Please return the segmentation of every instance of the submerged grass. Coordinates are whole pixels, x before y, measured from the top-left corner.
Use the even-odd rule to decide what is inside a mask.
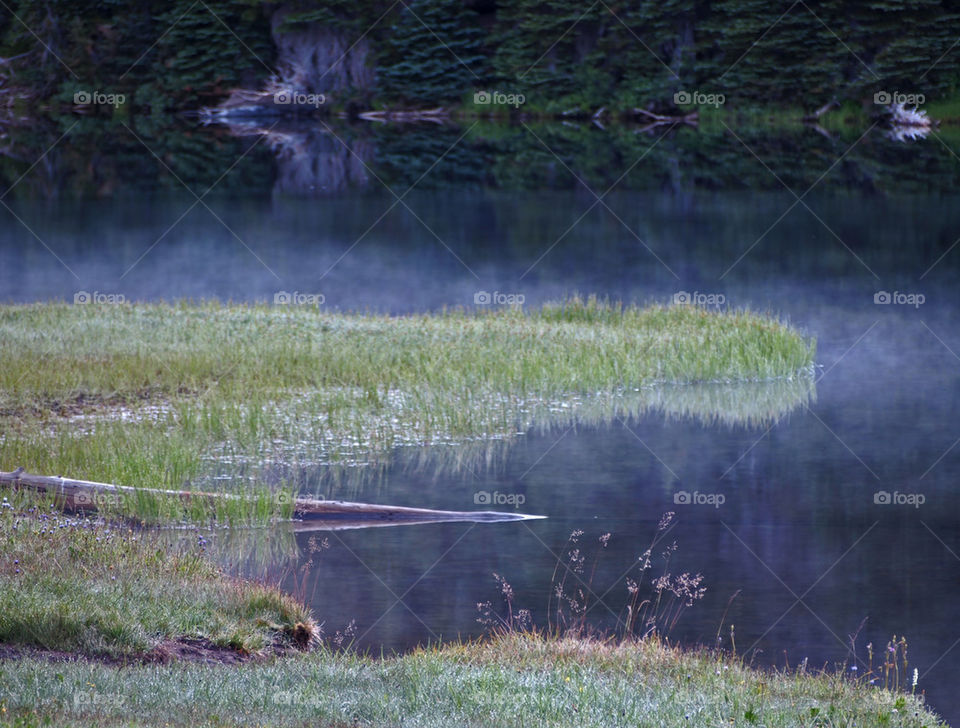
[[[619,306],[592,300],[573,299],[529,311],[503,309],[397,317],[323,312],[315,308],[194,304],[80,305],[48,304],[0,307],[0,467],[152,488],[194,487],[212,463],[290,463],[297,452],[311,449],[318,463],[368,462],[402,444],[436,444],[512,437],[532,419],[555,410],[574,417],[592,400],[612,400],[624,392],[667,384],[776,380],[810,373],[815,345],[780,320],[744,311],[709,312],[696,306]],[[255,474],[234,491],[254,498],[225,501],[218,513],[183,511],[181,503],[138,498],[136,514],[147,520],[215,517],[232,521],[264,519],[277,514],[277,499]]]

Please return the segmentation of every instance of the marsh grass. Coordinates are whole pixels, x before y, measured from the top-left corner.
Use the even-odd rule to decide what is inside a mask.
[[[872,642],[866,645],[867,659],[862,674],[858,674],[859,679],[866,684],[895,692],[905,691],[909,688],[911,695],[916,692],[920,673],[916,667],[910,674],[908,655],[908,643],[904,635],[898,636],[894,634],[881,651],[876,655]],[[857,657],[856,634],[850,637],[852,656]],[[855,663],[850,669],[859,673]],[[861,626],[866,623],[866,618]]]
[[[705,595],[701,574],[671,573],[670,561],[678,546],[666,538],[675,514],[669,511],[660,520],[650,543],[631,568],[616,581],[624,581],[628,592],[627,604],[614,629],[598,629],[587,620],[597,593],[608,595],[617,584],[606,590],[593,587],[597,566],[611,535],[601,534],[591,548],[583,530],[573,530],[558,558],[551,578],[545,630],[535,627],[531,611],[514,605],[515,593],[504,575],[493,574],[503,606],[500,610],[490,601],[478,603],[479,622],[488,628],[488,641],[449,645],[438,654],[485,667],[500,666],[515,672],[548,671],[577,688],[569,713],[536,713],[537,724],[558,725],[590,723],[589,715],[602,726],[603,712],[595,710],[603,701],[596,686],[579,669],[597,659],[595,679],[604,680],[613,672],[637,670],[634,690],[642,695],[642,708],[623,725],[679,725],[852,726],[945,726],[925,705],[923,692],[918,693],[918,669],[909,672],[906,638],[894,635],[875,660],[873,644],[867,645],[868,659],[862,671],[856,667],[856,634],[849,638],[854,666],[848,660],[831,668],[810,669],[805,658],[797,668],[759,668],[737,653],[734,628],[730,626],[730,651],[719,648],[724,613],[715,648],[681,648],[670,643],[669,635],[683,613]],[[630,695],[621,697],[619,718],[629,713]],[[545,695],[532,698],[540,710],[551,703]],[[655,561],[662,562],[657,576],[652,576]],[[646,573],[652,573],[644,589]]]
[[[702,574],[674,573],[670,570],[671,557],[678,549],[677,541],[661,544],[674,521],[675,512],[667,512],[661,517],[649,545],[613,585],[595,590],[594,582],[599,562],[609,543],[612,533],[601,534],[592,545],[584,541],[585,532],[579,528],[571,532],[563,549],[559,552],[551,578],[546,609],[546,634],[559,638],[593,638],[602,633],[588,621],[590,613],[603,599],[596,594],[608,595],[623,581],[627,592],[626,605],[613,630],[606,634],[604,638],[622,640],[639,640],[668,637],[685,611],[706,594]],[[480,615],[477,619],[492,635],[533,629],[532,611],[514,606],[514,591],[504,576],[493,573],[505,609],[501,612],[490,600],[476,604]],[[652,576],[655,562],[659,562],[658,575]]]
[[[328,313],[306,308],[206,304],[87,306],[52,304],[0,307],[0,463],[34,472],[150,488],[216,488],[243,498],[226,499],[216,506],[145,496],[123,504],[144,520],[215,519],[239,522],[283,516],[283,501],[262,475],[264,466],[336,465],[377,464],[399,445],[486,443],[511,438],[531,425],[547,426],[574,417],[609,417],[625,411],[658,410],[749,422],[777,415],[778,406],[808,399],[814,344],[778,320],[744,311],[709,312],[695,307],[623,306],[578,298],[532,310],[451,311],[406,317]],[[786,391],[737,409],[722,395],[704,399],[669,385],[711,382],[787,383]],[[213,479],[211,473],[230,463],[247,470],[245,477]]]
[[[200,406],[179,411],[178,419],[203,418],[203,427],[212,434],[257,432],[262,405],[293,389],[313,393],[308,403],[342,429],[349,429],[354,411],[377,411],[393,401],[456,427],[448,409],[460,410],[475,401],[490,407],[494,395],[549,399],[574,393],[607,392],[666,382],[763,380],[794,375],[812,363],[812,344],[778,322],[748,313],[712,313],[689,307],[626,309],[574,301],[563,307],[547,307],[530,315],[510,310],[472,314],[461,312],[402,318],[339,315],[265,308],[178,308],[114,306],[96,316],[84,307],[50,306],[0,309],[0,339],[4,346],[5,365],[0,374],[4,412],[51,414],[63,408],[164,397]],[[251,406],[225,410],[203,406],[226,402]]]
[[[808,668],[759,670],[720,650],[680,649],[667,643],[664,629],[599,637],[585,635],[580,610],[570,610],[564,634],[540,634],[525,629],[529,624],[519,609],[502,628],[485,640],[418,649],[403,656],[378,659],[343,649],[352,637],[351,626],[311,652],[235,665],[186,663],[113,665],[100,660],[47,661],[30,655],[0,661],[0,725],[116,726],[371,725],[597,726],[654,724],[671,728],[694,725],[761,725],[777,728],[869,725],[938,728],[945,725],[924,705],[923,696],[894,692],[894,674],[907,674],[906,641],[895,639],[890,644],[901,657],[900,668],[887,658],[877,672],[891,677],[884,686]],[[289,644],[298,624],[311,624],[309,612],[294,599],[262,586],[227,579],[211,565],[206,536],[187,533],[190,544],[168,531],[169,540],[147,538],[148,533],[95,520],[74,519],[9,501],[0,508],[0,642],[51,646],[85,655],[140,656],[171,635],[201,636],[234,650],[255,652],[280,639]],[[583,551],[571,561],[589,583],[597,556]],[[669,521],[661,521],[648,551],[661,549]],[[508,603],[513,600],[509,584],[500,577],[497,584]],[[570,542],[565,560],[581,546],[579,540]],[[311,553],[325,549],[320,536]]]
[[[402,317],[324,313],[307,307],[225,306],[214,304],[85,306],[48,304],[0,308],[0,333],[5,361],[0,380],[6,410],[56,401],[74,401],[79,396],[130,401],[157,393],[170,397],[184,392],[241,400],[252,392],[272,392],[295,388],[359,388],[374,407],[388,389],[444,392],[470,390],[542,394],[602,390],[662,382],[757,380],[793,375],[812,364],[813,345],[781,322],[745,311],[711,312],[692,306],[619,306],[591,300],[574,299],[528,312],[512,309],[453,311]]]

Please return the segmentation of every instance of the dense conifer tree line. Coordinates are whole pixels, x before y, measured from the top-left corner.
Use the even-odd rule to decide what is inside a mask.
[[[127,94],[136,106],[162,110],[192,108],[222,97],[233,87],[255,88],[281,66],[278,39],[313,27],[348,48],[361,39],[373,50],[364,60],[374,68],[365,87],[341,91],[338,99],[366,105],[418,107],[471,101],[473,93],[484,88],[524,95],[529,108],[550,112],[669,107],[681,91],[723,95],[727,103],[786,105],[814,109],[829,101],[864,100],[879,92],[921,93],[930,101],[954,94],[960,72],[960,3],[955,0],[875,0],[871,3],[740,0],[596,0],[406,0],[400,4],[382,0],[204,0],[11,0],[0,13],[0,75],[6,88],[24,87],[40,98],[69,101],[77,87],[106,89]],[[300,89],[320,93],[331,89]]]

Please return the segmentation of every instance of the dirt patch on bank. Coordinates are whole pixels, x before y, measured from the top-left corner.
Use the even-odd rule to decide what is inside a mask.
[[[78,652],[49,649],[27,645],[0,644],[0,660],[17,660],[29,658],[53,662],[84,661],[117,666],[184,662],[214,665],[238,665],[250,662],[264,662],[280,657],[287,657],[305,652],[289,644],[277,643],[255,653],[251,653],[225,646],[219,646],[204,638],[179,637],[165,640],[146,653],[130,655],[90,654]]]

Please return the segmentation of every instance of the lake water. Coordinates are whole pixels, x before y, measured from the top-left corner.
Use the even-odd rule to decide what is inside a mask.
[[[552,573],[572,531],[581,529],[589,579],[600,535],[612,533],[592,576],[589,623],[613,631],[627,601],[625,582],[667,511],[677,514],[653,556],[676,540],[670,571],[703,573],[707,596],[686,611],[670,637],[694,645],[729,641],[762,665],[854,663],[847,638],[859,629],[857,659],[902,633],[929,700],[948,720],[960,721],[960,621],[960,496],[955,485],[960,453],[960,310],[956,293],[960,261],[957,162],[936,139],[900,145],[875,132],[828,139],[808,129],[787,135],[711,133],[685,129],[664,138],[627,130],[512,128],[500,132],[426,127],[288,130],[282,140],[187,126],[131,131],[85,121],[74,130],[66,123],[22,144],[41,151],[67,132],[41,165],[7,163],[7,187],[26,172],[0,208],[0,300],[69,300],[81,291],[149,300],[190,297],[272,301],[277,292],[322,294],[325,309],[407,312],[473,305],[479,293],[521,295],[528,306],[579,291],[639,302],[671,300],[677,293],[723,296],[727,305],[778,313],[818,340],[816,383],[668,388],[626,417],[556,414],[511,440],[457,452],[403,448],[382,472],[357,471],[334,484],[320,470],[276,471],[311,493],[391,504],[470,510],[485,496],[523,501],[520,511],[549,516],[543,521],[495,524],[445,524],[291,534],[236,568],[275,580],[309,600],[329,636],[355,620],[357,645],[376,652],[483,633],[476,604],[500,599],[494,572],[515,589],[514,608],[529,608],[537,625],[546,625]],[[200,195],[226,173],[200,204],[186,186]]]

